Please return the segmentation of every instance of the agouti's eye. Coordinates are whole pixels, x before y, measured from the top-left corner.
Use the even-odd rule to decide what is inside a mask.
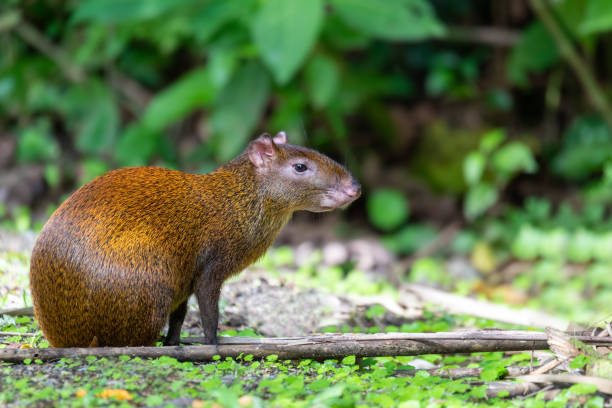
[[[301,173],[307,170],[307,166],[304,164],[302,163],[298,163],[293,166],[296,172]]]

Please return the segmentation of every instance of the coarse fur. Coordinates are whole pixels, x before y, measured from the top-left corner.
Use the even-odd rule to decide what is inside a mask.
[[[360,195],[359,185],[345,168],[316,151],[288,144],[283,132],[272,138],[266,134],[252,142],[243,154],[212,173],[197,175],[155,167],[136,167],[110,171],[80,188],[61,205],[43,228],[32,252],[30,278],[35,314],[48,341],[52,347],[121,346],[151,345],[155,342],[169,318],[169,329],[165,344],[177,344],[189,296],[194,292],[198,300],[204,335],[208,343],[216,344],[216,331],[218,323],[218,302],[222,284],[228,277],[239,272],[263,255],[295,210],[325,211],[348,204]],[[295,169],[302,164],[308,169],[302,172]]]

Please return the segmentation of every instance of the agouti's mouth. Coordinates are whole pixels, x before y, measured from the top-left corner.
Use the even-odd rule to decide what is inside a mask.
[[[330,211],[337,208],[345,209],[347,207],[361,195],[361,189],[358,183],[354,183],[348,186],[343,186],[337,189],[330,189],[323,197],[317,211]]]

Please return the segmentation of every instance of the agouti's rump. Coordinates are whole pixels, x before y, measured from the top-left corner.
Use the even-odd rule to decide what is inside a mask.
[[[273,138],[265,135],[252,142],[245,153],[214,172],[204,175],[195,175],[154,167],[138,167],[112,171],[81,187],[61,205],[43,228],[32,253],[30,276],[35,312],[45,336],[53,347],[149,345],[156,341],[169,318],[169,330],[165,344],[177,344],[185,314],[187,297],[196,292],[205,338],[210,343],[215,343],[218,318],[218,300],[222,283],[231,275],[239,272],[262,255],[295,210],[326,211],[348,204],[360,195],[360,187],[347,170],[330,159],[312,150],[286,144],[286,137],[281,133]]]

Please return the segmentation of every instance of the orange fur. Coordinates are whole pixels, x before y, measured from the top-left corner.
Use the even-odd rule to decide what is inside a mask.
[[[265,173],[259,172],[246,153],[210,174],[196,175],[155,167],[139,167],[116,170],[99,177],[79,189],[60,206],[43,228],[32,253],[30,277],[35,314],[48,341],[54,347],[88,346],[94,341],[101,346],[125,346],[148,345],[155,342],[169,316],[172,342],[176,344],[188,297],[195,292],[198,298],[205,336],[209,342],[216,342],[217,304],[222,283],[230,276],[239,272],[263,254],[295,210],[308,209],[321,193],[320,183],[335,183],[352,177],[342,166],[314,151],[291,145],[277,145],[273,165],[286,165],[288,158],[303,157],[317,164],[320,174],[314,187],[312,182],[301,184],[282,179],[275,180],[273,167]]]

